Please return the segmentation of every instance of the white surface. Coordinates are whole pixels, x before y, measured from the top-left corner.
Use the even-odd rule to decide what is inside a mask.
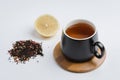
[[[120,74],[120,43],[120,1],[118,0],[59,0],[61,1],[55,0],[0,0],[0,38],[0,80],[119,80],[120,78],[119,74]],[[53,55],[53,50],[55,46],[60,40],[62,27],[63,27],[69,22],[75,19],[85,19],[89,20],[95,24],[98,30],[99,36],[99,40],[105,45],[107,52],[107,57],[103,65],[97,69],[91,72],[85,73],[72,73],[64,70],[59,67],[54,60]],[[8,50],[12,47],[12,43],[18,40],[24,40],[27,39],[31,39],[39,42],[43,42],[44,57],[37,58],[39,59],[39,63],[36,62],[36,58],[35,60],[31,60],[25,64],[21,64],[17,65],[15,63],[11,63],[8,61],[9,55],[7,54],[7,50]],[[55,16],[58,20],[60,24],[61,27],[59,31],[54,37],[45,39],[39,36],[34,29],[34,22],[37,17],[41,15],[46,13]]]

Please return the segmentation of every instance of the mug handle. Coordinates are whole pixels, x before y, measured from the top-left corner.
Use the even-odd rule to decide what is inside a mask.
[[[94,48],[93,46],[93,51],[94,55],[98,58],[102,58],[105,53],[105,49],[103,44],[100,42],[96,42],[93,44]],[[100,54],[99,52],[96,48],[97,46],[100,50]]]

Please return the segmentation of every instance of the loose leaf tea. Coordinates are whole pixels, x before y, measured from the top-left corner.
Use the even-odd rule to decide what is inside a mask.
[[[30,40],[22,40],[20,41],[16,41],[13,45],[13,49],[12,49],[8,51],[10,55],[14,60],[16,63],[20,63],[18,62],[24,63],[30,59],[30,58],[34,58],[38,55],[39,55],[43,56],[42,49],[42,43],[38,43],[34,41]]]

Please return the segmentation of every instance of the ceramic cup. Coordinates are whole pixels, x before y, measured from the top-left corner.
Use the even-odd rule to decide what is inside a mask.
[[[97,31],[95,25],[91,22],[87,20],[83,20],[79,19],[81,20],[75,20],[70,22],[65,28],[66,29],[63,29],[61,41],[60,46],[61,44],[61,49],[63,53],[63,54],[68,60],[76,62],[84,62],[89,60],[93,58],[94,56],[99,59],[102,58],[105,52],[105,49],[103,44],[99,41],[98,42],[98,38]],[[90,36],[83,38],[75,38],[71,36],[66,32],[72,25],[74,28],[76,24],[79,24],[79,26],[83,26],[84,28],[84,25],[80,25],[82,24],[80,23],[89,25],[90,28],[89,29],[85,28],[84,31],[85,32],[87,33],[87,30],[88,32],[91,27],[94,31]],[[80,33],[82,33],[81,31]],[[72,31],[71,32],[72,34]]]

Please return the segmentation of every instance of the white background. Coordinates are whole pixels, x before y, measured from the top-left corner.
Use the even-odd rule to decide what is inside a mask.
[[[119,80],[120,78],[120,26],[120,1],[118,0],[58,0],[7,0],[0,0],[0,80]],[[75,19],[86,19],[94,23],[96,26],[98,30],[99,36],[99,40],[105,45],[107,53],[107,57],[104,63],[97,69],[91,72],[85,73],[72,73],[64,70],[58,66],[54,60],[53,55],[53,50],[56,44],[60,41],[62,29],[68,23],[72,20],[74,20]],[[34,40],[38,42],[43,42],[43,47],[44,57],[39,57],[33,60],[31,60],[25,64],[19,64],[17,65],[13,62],[9,62],[8,57],[9,59],[9,55],[7,51],[12,48],[12,43],[18,40],[27,40],[25,39],[30,39]],[[34,23],[37,17],[44,14],[50,14],[57,18],[59,22],[60,26],[60,28],[58,32],[54,37],[48,38],[44,38],[39,35],[35,30],[34,27]],[[35,62],[39,59],[39,63]]]

